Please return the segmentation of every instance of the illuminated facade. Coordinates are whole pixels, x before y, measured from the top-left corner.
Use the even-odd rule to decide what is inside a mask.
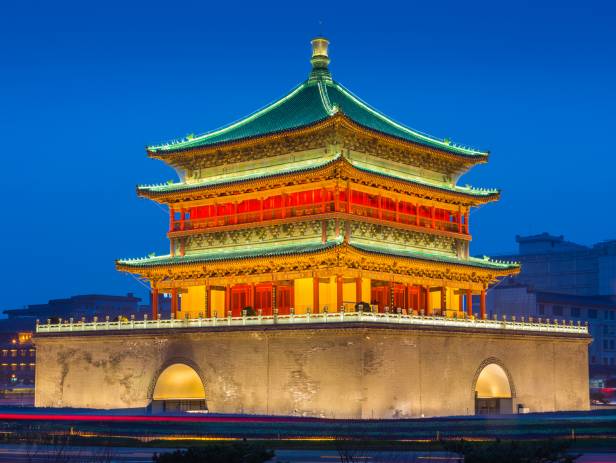
[[[501,276],[518,273],[518,264],[469,257],[470,208],[498,199],[498,191],[456,185],[460,176],[474,165],[488,161],[486,153],[432,138],[396,123],[363,102],[330,78],[326,39],[313,40],[312,70],[308,79],[283,98],[248,117],[219,130],[173,143],[148,148],[149,156],[165,161],[179,173],[181,182],[138,187],[138,194],[169,207],[169,255],[116,261],[117,268],[148,281],[152,291],[152,316],[141,319],[98,319],[39,324],[36,329],[37,363],[35,404],[40,407],[129,408],[149,407],[156,412],[207,408],[210,412],[354,418],[389,418],[588,409],[587,327],[556,320],[486,319],[485,290]],[[162,293],[171,297],[172,318],[162,317],[156,303]],[[472,313],[472,297],[478,298],[478,313]]]
[[[117,268],[149,281],[154,302],[160,292],[170,295],[174,318],[241,317],[243,309],[264,315],[348,310],[353,311],[359,303],[374,310],[455,317],[473,316],[471,298],[479,297],[479,316],[485,318],[485,289],[500,276],[518,273],[518,265],[469,257],[471,207],[499,199],[498,191],[456,185],[459,177],[476,164],[486,162],[489,154],[434,138],[401,126],[362,101],[330,77],[327,39],[313,39],[312,70],[308,79],[275,103],[223,129],[168,144],[148,147],[149,157],[165,161],[178,172],[181,182],[138,187],[138,194],[169,207],[169,255],[117,261]]]

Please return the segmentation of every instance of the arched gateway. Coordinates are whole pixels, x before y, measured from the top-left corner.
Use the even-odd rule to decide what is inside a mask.
[[[166,367],[159,375],[156,381],[152,395],[152,401],[151,408],[153,412],[171,412],[193,410],[202,410],[206,409],[205,395],[205,389],[202,381],[198,373],[191,367],[183,363],[175,363]]]
[[[475,404],[475,414],[505,414],[513,412],[512,405],[512,399],[514,395],[511,379],[508,373],[502,365],[495,359],[490,359],[482,363],[476,375],[474,384]]]

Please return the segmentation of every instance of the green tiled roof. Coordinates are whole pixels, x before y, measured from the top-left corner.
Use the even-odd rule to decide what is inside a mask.
[[[210,177],[202,181],[190,183],[181,182],[177,183],[169,183],[150,185],[140,185],[136,188],[140,191],[156,193],[160,194],[181,191],[189,191],[204,188],[230,184],[260,178],[260,179],[273,177],[286,174],[302,172],[316,169],[324,166],[342,157],[339,153],[332,156],[328,156],[291,163],[278,167],[267,166],[261,169],[257,169],[247,172],[228,173],[217,177]]]
[[[226,250],[222,249],[214,252],[210,252],[180,256],[164,255],[133,259],[118,259],[117,264],[138,268],[162,266],[171,264],[175,265],[214,262],[235,259],[245,259],[257,257],[269,257],[286,255],[301,254],[320,251],[334,247],[342,243],[342,240],[333,240],[324,244],[320,241],[313,243],[307,243],[283,245],[278,244],[263,246],[254,246],[249,248]]]
[[[181,182],[177,183],[167,183],[151,185],[141,185],[137,187],[139,192],[146,192],[156,194],[161,194],[185,191],[189,191],[241,182],[259,178],[268,178],[293,173],[308,171],[323,167],[345,156],[338,153],[334,155],[315,159],[299,161],[276,168],[268,167],[247,172],[230,173],[192,183]],[[476,197],[485,197],[498,194],[500,190],[494,189],[474,188],[470,186],[464,186],[452,185],[447,182],[438,182],[397,171],[355,160],[348,160],[357,169],[394,179],[401,180],[440,190],[444,190]]]
[[[518,268],[520,265],[514,262],[494,261],[487,257],[481,258],[470,257],[467,259],[462,259],[448,255],[405,249],[388,244],[366,243],[352,243],[352,247],[368,252],[424,260],[476,267],[499,270]]]
[[[394,121],[364,102],[338,83],[324,76],[306,80],[282,98],[247,117],[220,129],[197,136],[191,136],[184,139],[160,145],[151,146],[147,148],[149,152],[159,154],[181,151],[199,147],[206,147],[290,130],[312,125],[334,116],[337,112],[341,112],[357,124],[371,130],[412,142],[462,156],[479,157],[487,156],[485,152],[462,146],[418,132]]]
[[[181,256],[173,256],[167,255],[133,259],[121,259],[116,262],[120,265],[135,268],[149,268],[158,266],[203,263],[231,260],[311,253],[321,251],[342,245],[343,241],[341,237],[324,244],[320,242],[283,245],[270,245],[245,249],[211,252]],[[368,252],[431,261],[498,270],[518,268],[518,264],[510,262],[501,262],[493,261],[488,258],[471,258],[467,260],[445,255],[399,248],[386,245],[359,243],[351,243],[349,247]]]

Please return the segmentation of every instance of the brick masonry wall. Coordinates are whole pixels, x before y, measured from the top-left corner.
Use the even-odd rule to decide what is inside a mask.
[[[37,355],[35,404],[40,407],[81,407],[103,409],[144,407],[149,404],[157,376],[170,364],[182,362],[192,366],[203,379],[208,407],[211,412],[311,416],[345,418],[393,418],[474,414],[474,385],[482,365],[495,361],[505,368],[512,382],[514,410],[519,402],[532,411],[587,410],[589,406],[587,337],[546,336],[390,327],[338,327],[248,329],[197,331],[170,330],[148,333],[38,335],[35,339]]]

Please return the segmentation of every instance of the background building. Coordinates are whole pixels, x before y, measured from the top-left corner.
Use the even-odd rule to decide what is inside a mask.
[[[522,272],[511,279],[516,282],[526,284],[537,290],[542,291],[590,296],[601,295],[616,295],[616,240],[601,242],[589,247],[564,240],[564,235],[556,236],[545,233],[529,236],[517,236],[518,253],[500,256],[499,258],[517,261],[522,264]]]
[[[519,246],[518,253],[499,257],[520,262],[522,266],[520,273],[506,278],[498,285],[491,288],[487,296],[487,305],[490,316],[510,315],[548,319],[569,319],[587,323],[593,340],[589,348],[589,357],[591,376],[608,376],[616,374],[616,240],[607,241],[588,246],[566,241],[562,235],[558,236],[544,233],[536,235],[515,237]]]
[[[527,285],[504,283],[493,288],[488,292],[487,303],[490,315],[497,315],[500,319],[502,315],[521,317],[530,317],[554,320],[570,320],[588,323],[589,331],[593,338],[593,342],[589,345],[589,361],[592,375],[616,374],[616,298],[609,296],[583,296],[541,291],[537,291]]]
[[[84,317],[90,321],[95,315],[102,319],[108,315],[112,320],[120,316],[130,318],[130,316],[141,317],[151,310],[151,304],[141,305],[141,299],[129,292],[127,295],[77,295],[62,299],[54,299],[42,304],[32,304],[24,308],[4,310],[4,315],[8,318],[0,319],[0,402],[7,404],[22,404],[27,405],[33,403],[34,374],[36,361],[35,347],[32,343],[32,335],[37,320],[44,324],[49,320],[55,322],[72,318],[76,321]],[[170,310],[169,299],[160,294],[158,304],[163,314],[168,314]]]
[[[63,299],[53,299],[44,304],[35,304],[29,305],[24,308],[4,310],[3,312],[8,319],[12,321],[14,326],[21,330],[32,330],[37,319],[44,324],[48,318],[55,322],[59,319],[67,320],[72,317],[76,321],[84,317],[89,320],[95,316],[102,318],[109,316],[112,320],[120,316],[129,318],[133,315],[138,318],[151,311],[151,300],[146,304],[140,304],[141,298],[134,296],[131,292],[126,295],[102,295],[98,294],[78,295]],[[158,297],[159,310],[163,316],[170,314],[170,299],[161,293]]]
[[[18,404],[31,405],[33,401],[35,360],[35,351],[32,341],[32,327],[27,331],[21,331],[23,324],[12,320],[2,320],[0,324],[0,403],[7,404]]]

